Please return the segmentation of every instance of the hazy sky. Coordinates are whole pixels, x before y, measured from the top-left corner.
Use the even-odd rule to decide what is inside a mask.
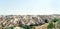
[[[30,14],[36,14],[34,15],[39,14],[60,14],[60,0],[0,0],[0,15],[6,15],[17,14],[15,15],[21,14],[25,14],[23,15]]]

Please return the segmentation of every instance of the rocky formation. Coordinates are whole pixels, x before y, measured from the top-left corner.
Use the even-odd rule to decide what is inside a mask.
[[[5,15],[7,16],[4,15],[0,15],[0,26],[5,27],[12,26],[25,25],[37,25],[35,24],[40,25],[41,25],[48,22],[49,21],[55,17],[55,16],[56,15]],[[56,17],[60,18],[60,16],[57,16]]]

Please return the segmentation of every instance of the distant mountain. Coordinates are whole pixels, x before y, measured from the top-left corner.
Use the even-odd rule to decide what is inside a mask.
[[[55,16],[60,16],[60,14],[52,14]]]

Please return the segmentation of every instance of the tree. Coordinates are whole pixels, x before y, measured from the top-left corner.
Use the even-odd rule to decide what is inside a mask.
[[[45,19],[45,23],[48,23],[48,21],[49,20]]]
[[[52,23],[53,21],[54,23],[58,21],[58,20],[59,19],[56,18],[52,19]]]
[[[25,29],[31,29],[31,27],[29,26],[25,26]]]
[[[52,22],[48,24],[50,25],[47,26],[47,29],[51,29],[55,26],[54,25]]]
[[[60,29],[60,18],[58,21],[58,28]]]
[[[52,20],[53,24],[54,22],[54,28],[56,29],[55,24],[58,20],[59,19],[55,18],[53,19]]]

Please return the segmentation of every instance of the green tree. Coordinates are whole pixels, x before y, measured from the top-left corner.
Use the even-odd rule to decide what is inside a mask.
[[[60,18],[58,21],[58,28],[60,29]]]
[[[32,26],[25,25],[21,25],[19,26],[25,29],[32,29]]]
[[[54,25],[52,22],[48,24],[50,25],[47,26],[47,29],[51,29],[55,26]]]
[[[32,26],[25,26],[24,29],[32,29]]]
[[[45,23],[48,23],[48,19],[45,19]]]
[[[51,23],[52,21],[54,24],[54,28],[56,29],[55,24],[58,20],[59,19],[56,18],[52,19]]]
[[[58,20],[59,19],[56,18],[52,19],[52,23],[53,21],[54,23],[58,21]]]

